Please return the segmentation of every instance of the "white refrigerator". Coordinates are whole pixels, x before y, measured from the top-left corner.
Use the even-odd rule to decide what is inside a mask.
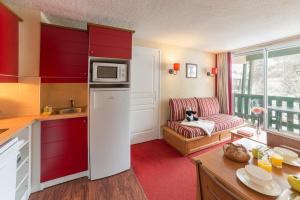
[[[110,176],[129,169],[130,167],[130,143],[129,120],[129,88],[90,88],[90,98],[89,127],[89,131],[90,169],[90,179],[93,180]]]

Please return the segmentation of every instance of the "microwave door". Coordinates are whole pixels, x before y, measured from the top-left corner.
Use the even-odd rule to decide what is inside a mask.
[[[97,66],[96,75],[97,73],[97,80],[103,82],[114,82],[118,81],[119,73],[118,67],[116,66]]]

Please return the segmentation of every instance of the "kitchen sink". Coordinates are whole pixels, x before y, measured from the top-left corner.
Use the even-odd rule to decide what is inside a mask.
[[[1,134],[8,130],[8,128],[4,128],[6,129],[0,129],[0,134]]]
[[[59,114],[67,114],[74,113],[78,113],[82,112],[83,109],[80,107],[74,107],[72,108],[66,108],[60,109],[58,110]]]

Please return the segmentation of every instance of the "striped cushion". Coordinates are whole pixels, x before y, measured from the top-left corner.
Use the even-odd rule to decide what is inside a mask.
[[[215,114],[217,115],[213,115],[206,117],[201,117],[201,119],[207,120],[216,122],[215,123],[215,127],[212,133],[228,129],[230,129],[243,124],[244,120],[243,119],[236,116],[233,116],[225,114]],[[182,125],[180,121],[168,121],[167,126],[179,134],[187,138],[193,138],[202,136],[206,136],[206,134],[202,129],[195,127],[193,127]]]
[[[212,115],[219,114],[220,110],[220,106],[217,98],[211,97],[207,97],[209,98],[196,98],[197,100],[198,108],[198,112],[200,117],[204,117]]]
[[[187,107],[191,107],[193,111],[199,112],[198,111],[197,101],[196,98],[172,98],[169,100],[170,116],[170,120],[173,121],[181,121],[185,119],[185,112]]]
[[[168,121],[167,126],[176,132],[183,136],[187,138],[193,138],[201,136],[206,136],[206,134],[202,129],[195,127],[193,127],[182,125],[180,121]]]
[[[244,120],[242,118],[235,116],[224,114],[218,114],[214,115],[211,115],[207,117],[201,117],[201,119],[212,121],[216,122],[215,123],[215,127],[213,132],[216,132],[228,129],[234,128],[234,127],[242,125],[244,122]]]

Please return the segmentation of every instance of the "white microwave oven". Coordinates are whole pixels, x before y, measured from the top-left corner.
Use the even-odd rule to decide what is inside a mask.
[[[94,62],[92,65],[92,81],[95,82],[127,82],[127,64],[109,63],[98,62]]]

